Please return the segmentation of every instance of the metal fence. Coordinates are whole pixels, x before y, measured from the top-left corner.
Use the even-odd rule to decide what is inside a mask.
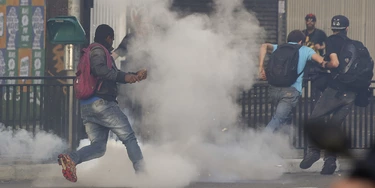
[[[77,148],[80,138],[84,137],[82,124],[78,102],[73,96],[73,85],[72,85],[74,77],[0,77],[1,84],[0,91],[1,96],[0,105],[2,107],[0,115],[0,122],[7,127],[11,127],[13,130],[24,129],[35,134],[37,132],[41,130],[54,133],[68,143],[71,149]]]
[[[78,145],[81,138],[86,138],[80,115],[80,111],[78,102],[73,96],[73,81],[74,77],[0,77],[1,84],[0,91],[1,96],[0,105],[2,107],[0,115],[0,122],[6,126],[15,129],[25,129],[35,134],[37,131],[41,130],[54,133],[66,141],[70,144],[71,149],[75,149]],[[242,119],[247,126],[255,128],[264,127],[270,120],[273,114],[275,108],[268,96],[268,83],[257,83],[251,90],[244,92],[240,97],[239,101],[242,106]],[[367,149],[374,140],[374,113],[375,97],[372,97],[368,107],[362,108],[354,106],[344,122],[343,127],[346,132],[351,138],[351,145],[352,149]],[[304,136],[304,132],[303,125],[308,118],[313,109],[317,97],[311,89],[309,81],[306,81],[302,96],[297,106],[294,110],[292,123],[293,127],[293,143],[295,148],[300,149],[305,148],[306,140]]]
[[[371,143],[374,143],[375,134],[373,126],[375,116],[374,115],[375,98],[373,93],[370,103],[367,107],[358,107],[354,105],[345,120],[342,127],[346,134],[350,136],[351,144],[351,149],[367,149],[371,147]],[[268,83],[264,82],[255,84],[252,90],[243,93],[240,100],[242,107],[242,117],[246,124],[251,127],[257,128],[266,126],[271,119],[275,109],[275,106],[269,98],[268,87]],[[307,139],[305,138],[303,125],[307,120],[313,109],[318,97],[317,91],[312,90],[310,81],[306,80],[304,84],[302,96],[297,106],[294,110],[291,130],[293,146],[298,149],[304,149],[306,144]],[[375,90],[372,86],[371,90]]]

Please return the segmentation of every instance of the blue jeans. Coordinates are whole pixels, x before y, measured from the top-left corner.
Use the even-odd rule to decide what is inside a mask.
[[[276,106],[275,112],[271,120],[266,127],[266,131],[274,132],[280,128],[281,126],[291,122],[292,116],[292,112],[293,108],[295,108],[299,100],[300,94],[300,93],[296,88],[292,87],[283,88],[270,86],[269,89],[269,96],[272,100],[273,102]]]
[[[97,158],[101,157],[105,154],[108,137],[110,130],[117,135],[118,139],[124,144],[127,150],[128,156],[131,161],[136,172],[143,170],[143,156],[132,128],[126,115],[121,110],[116,102],[112,102],[101,99],[99,99],[92,103],[81,105],[81,114],[85,128],[87,134],[91,144],[82,148],[81,149],[70,154],[71,159],[77,164]]]

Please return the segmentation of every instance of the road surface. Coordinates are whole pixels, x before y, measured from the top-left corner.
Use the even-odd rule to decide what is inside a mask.
[[[339,174],[328,176],[324,176],[317,173],[299,173],[297,174],[285,174],[280,178],[276,180],[264,181],[257,181],[235,182],[201,182],[193,183],[185,188],[251,188],[311,188],[328,188],[332,181],[343,177],[343,175]],[[31,182],[1,182],[0,185],[1,188],[38,188],[33,186]],[[59,188],[57,184],[55,188]]]

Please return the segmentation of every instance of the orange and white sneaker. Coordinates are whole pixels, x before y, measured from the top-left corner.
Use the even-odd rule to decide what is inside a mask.
[[[72,182],[77,182],[76,167],[75,163],[72,160],[69,155],[65,154],[60,154],[58,157],[58,162],[62,167],[62,172],[64,177],[68,180]]]

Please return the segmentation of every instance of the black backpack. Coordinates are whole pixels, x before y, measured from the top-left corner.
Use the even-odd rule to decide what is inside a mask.
[[[339,61],[339,65],[336,72],[336,75],[334,75],[334,79],[338,80],[341,83],[345,84],[346,87],[357,91],[363,90],[367,90],[370,86],[373,75],[374,62],[367,48],[363,44],[362,42],[346,38],[345,40],[345,44],[342,48],[338,57]]]
[[[362,42],[346,38],[345,39],[345,44],[342,48],[340,52],[339,59],[339,66],[333,78],[344,84],[346,88],[356,91],[357,95],[355,101],[355,105],[361,107],[366,107],[369,103],[369,98],[373,95],[369,88],[373,77],[374,62],[367,48],[363,44]]]
[[[289,87],[294,84],[297,79],[302,73],[298,73],[299,50],[302,46],[298,44],[283,44],[278,46],[278,48],[272,53],[269,61],[267,65],[265,70],[267,79],[269,84],[276,87]]]

